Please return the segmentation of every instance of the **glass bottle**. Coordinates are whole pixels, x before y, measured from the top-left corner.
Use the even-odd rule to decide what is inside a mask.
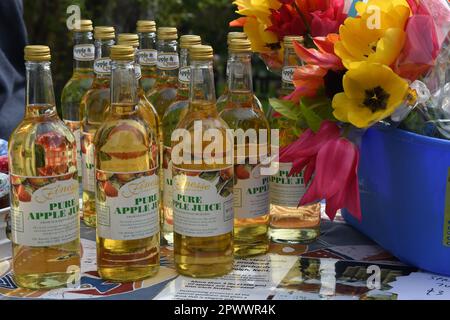
[[[320,203],[298,207],[298,203],[306,190],[303,179],[303,173],[289,177],[288,175],[292,167],[292,163],[279,163],[279,172],[271,177],[270,182],[271,211],[269,232],[270,238],[273,242],[296,243],[308,243],[314,241],[320,234],[320,213],[321,207]],[[284,40],[285,53],[284,64],[282,71],[282,87],[279,95],[283,97],[291,93],[295,88],[293,82],[294,69],[302,63],[295,52],[293,46],[293,41],[303,42],[303,37],[286,36]],[[298,139],[298,133],[296,129],[297,124],[293,121],[285,118],[272,111],[271,120],[271,129],[279,129],[279,137],[280,149],[292,143]]]
[[[219,113],[224,109],[227,104],[227,102],[229,98],[229,85],[228,87],[230,70],[229,69],[231,56],[230,47],[231,41],[235,40],[236,39],[246,40],[247,39],[247,35],[245,33],[241,32],[229,32],[227,38],[227,43],[229,48],[229,52],[226,69],[226,84],[224,90],[222,94],[217,100],[217,108]],[[255,101],[255,103],[262,111],[263,109],[262,105],[259,99],[254,94],[253,98]]]
[[[9,162],[11,185],[11,211],[13,254],[12,267],[16,284],[21,287],[33,289],[44,289],[71,285],[75,285],[80,276],[79,207],[76,143],[75,137],[69,128],[59,118],[56,111],[50,63],[51,58],[49,46],[26,46],[25,50],[26,72],[26,108],[25,117],[12,134],[9,143]]]
[[[234,225],[234,254],[238,257],[244,257],[265,254],[269,249],[268,231],[270,207],[269,194],[269,177],[261,172],[262,165],[259,154],[268,155],[268,149],[269,141],[259,141],[259,134],[264,130],[269,133],[269,124],[254,98],[252,78],[251,56],[252,58],[251,44],[249,40],[233,39],[229,46],[230,55],[229,66],[229,90],[225,108],[220,114],[221,118],[226,122],[231,129],[237,130],[242,129],[249,138],[235,139],[234,154],[234,212],[235,216]]]
[[[141,81],[141,85],[143,89],[146,94],[150,92],[156,82],[157,76],[157,70],[156,66],[157,62],[156,37],[156,24],[154,21],[144,20],[139,20],[137,23],[137,29],[139,40],[139,60],[141,67],[142,76]]]
[[[72,76],[63,89],[61,96],[61,105],[62,119],[75,135],[77,146],[77,160],[79,180],[81,182],[82,171],[81,148],[81,129],[80,106],[81,100],[85,93],[91,88],[94,77],[93,66],[93,62],[95,58],[95,50],[93,36],[92,20],[80,20],[80,28],[73,31],[73,43],[74,41],[73,53],[74,67]]]
[[[177,133],[184,136],[179,144],[175,135],[172,140],[173,211],[174,225],[174,261],[178,272],[183,275],[194,277],[213,277],[226,274],[233,269],[233,158],[226,156],[232,154],[232,143],[226,132],[228,128],[227,124],[217,115],[213,69],[213,49],[209,46],[196,45],[190,48],[191,70],[190,93],[190,103],[188,112],[178,125]],[[217,142],[222,140],[225,146],[219,143],[221,150],[216,148],[214,156],[212,150],[208,151],[210,143],[203,138],[202,132],[216,133]],[[180,151],[180,146],[185,145],[185,140],[190,142],[190,147]]]
[[[95,133],[102,123],[109,109],[110,101],[110,81],[111,71],[110,48],[114,44],[115,32],[113,27],[105,27],[101,26],[94,29],[94,33],[96,53],[96,58],[94,62],[94,68],[95,76],[92,87],[84,96],[80,105],[81,111],[81,131],[82,165],[83,170],[82,174],[83,190],[83,221],[88,227],[96,227],[95,194],[95,178],[94,147],[93,142]]]
[[[111,48],[112,71],[111,82],[111,107],[104,121],[94,137],[95,154],[97,225],[97,260],[98,272],[103,279],[114,281],[133,281],[155,275],[159,268],[159,188],[158,165],[158,143],[155,129],[144,119],[139,111],[138,82],[135,75],[135,48],[128,46],[117,46]]]
[[[163,171],[163,180],[164,178],[162,197],[162,231],[163,237],[171,246],[173,243],[173,222],[172,199],[172,182],[171,159],[171,137],[172,133],[176,128],[179,122],[186,115],[189,105],[190,64],[189,61],[189,48],[193,45],[197,45],[201,44],[201,38],[197,35],[184,35],[180,37],[180,65],[178,81],[177,97],[175,102],[171,104],[165,113],[162,120],[163,142],[163,159],[162,163]]]
[[[169,105],[174,102],[177,96],[178,72],[179,67],[178,44],[177,40],[178,38],[177,29],[169,27],[158,27],[157,58],[157,80],[152,90],[146,96],[156,109],[161,120]]]
[[[135,50],[135,67],[136,77],[138,81],[139,111],[140,111],[143,117],[152,127],[157,128],[159,127],[159,117],[154,107],[148,100],[145,95],[143,87],[142,74],[142,68],[140,64],[140,57],[138,49],[139,45],[139,38],[137,34],[127,33],[123,33],[118,35],[118,44],[121,45],[132,46]]]

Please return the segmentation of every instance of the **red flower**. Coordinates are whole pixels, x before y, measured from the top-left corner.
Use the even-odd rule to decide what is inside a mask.
[[[336,124],[330,121],[324,121],[321,126],[318,132],[314,134],[309,128],[296,142],[280,151],[280,162],[293,162],[293,167],[290,174],[295,174],[304,171],[305,184],[308,185],[312,181],[303,197],[300,201],[299,205],[305,205],[326,199],[326,213],[332,221],[336,214],[337,210],[344,208],[348,209],[350,213],[360,220],[361,216],[360,200],[358,182],[357,172],[359,161],[359,151],[355,145],[348,140],[340,136],[340,129]]]
[[[271,9],[271,13],[270,18],[272,25],[266,29],[276,34],[277,34],[279,41],[283,41],[284,36],[295,35],[305,35],[307,30],[307,26],[302,18],[298,13],[295,8],[287,4],[283,4],[278,10]]]

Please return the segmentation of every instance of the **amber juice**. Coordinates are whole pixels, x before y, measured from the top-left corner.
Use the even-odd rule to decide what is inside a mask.
[[[76,285],[80,277],[80,261],[78,184],[75,137],[68,127],[58,118],[55,105],[50,67],[50,50],[46,47],[29,46],[31,51],[26,58],[26,70],[27,76],[25,117],[12,134],[9,143],[9,162],[11,182],[11,210],[13,253],[12,265],[15,282],[21,287],[33,289],[44,289],[63,286]],[[42,61],[43,57],[38,55],[37,61],[33,61],[32,51],[48,52],[48,60]]]
[[[95,78],[92,87],[84,96],[81,103],[81,142],[82,160],[83,208],[83,220],[86,225],[90,227],[96,227],[95,194],[95,186],[94,141],[94,135],[103,122],[110,106],[110,84],[111,62],[109,57],[110,51],[110,47],[114,44],[114,40],[108,37],[114,37],[114,32],[105,39],[101,33],[100,38],[95,41],[96,51],[96,59],[94,63]]]
[[[113,281],[132,281],[155,275],[159,268],[159,197],[158,158],[158,145],[155,130],[141,116],[138,105],[137,82],[134,76],[134,62],[119,60],[113,63],[112,80],[112,105],[104,124],[98,130],[95,137],[96,180],[97,230],[97,259],[98,271],[101,277]]]
[[[241,129],[245,132],[253,132],[254,136],[248,140],[244,138],[240,141],[235,138],[234,183],[234,212],[235,216],[234,229],[234,252],[236,257],[245,257],[264,254],[268,251],[269,242],[267,233],[268,229],[270,205],[269,200],[269,176],[261,174],[262,164],[259,154],[264,154],[265,158],[268,158],[270,141],[259,141],[260,130],[265,130],[269,135],[269,125],[264,115],[253,97],[251,59],[251,48],[249,40],[233,40],[230,45],[231,49],[230,72],[228,100],[224,110],[220,114],[223,120],[228,124],[230,128],[236,130]],[[239,154],[239,149],[245,150],[245,154]]]
[[[216,153],[216,157],[221,159],[222,165],[216,162],[208,163],[208,158],[202,157],[208,144],[197,137],[199,127],[203,130],[212,129],[219,131],[225,143],[227,125],[219,117],[215,105],[214,82],[212,66],[212,48],[204,46],[192,46],[191,51],[191,83],[189,111],[179,124],[177,129],[185,129],[190,135],[192,148],[181,155],[189,159],[188,163],[177,160],[174,156],[175,149],[178,144],[175,140],[172,145],[172,162],[174,235],[174,258],[177,271],[181,274],[193,277],[213,277],[223,275],[231,271],[233,266],[233,173],[232,160],[227,162],[225,153]],[[196,58],[193,54],[193,48],[201,48],[196,50],[207,50],[207,58]],[[225,146],[221,146],[222,150],[226,150]]]
[[[314,241],[320,234],[320,218],[321,204],[319,203],[297,207],[301,198],[306,191],[303,178],[303,173],[291,176],[288,176],[293,163],[279,163],[279,170],[277,174],[272,176],[270,180],[271,213],[269,234],[271,240],[275,242],[294,243],[308,243]],[[302,41],[301,38],[286,37],[285,42],[285,58],[282,73],[282,86],[279,97],[283,97],[291,93],[295,89],[293,81],[294,68],[302,63],[293,50],[292,40]],[[271,121],[271,129],[279,129],[279,138],[280,148],[287,146],[297,140],[299,134],[296,130],[296,122],[282,117],[277,117],[272,114]]]

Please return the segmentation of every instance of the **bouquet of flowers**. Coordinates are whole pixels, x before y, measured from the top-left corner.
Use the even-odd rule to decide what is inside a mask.
[[[369,0],[352,3],[342,0],[235,0],[238,12],[242,17],[232,22],[230,26],[242,26],[252,43],[253,50],[261,55],[269,68],[274,69],[280,67],[283,37],[287,35],[299,35],[304,37],[304,43],[294,43],[295,52],[305,64],[297,67],[294,76],[295,91],[281,100],[271,99],[271,105],[280,114],[296,115],[300,123],[306,124],[298,140],[280,150],[280,162],[293,162],[292,174],[303,172],[307,191],[298,205],[304,205],[326,199],[326,213],[333,220],[338,209],[346,208],[354,217],[361,218],[358,178],[359,149],[355,140],[355,131],[360,133],[380,121],[400,122],[415,106],[430,98],[423,80],[431,73],[450,29],[450,8],[446,0]],[[350,7],[355,9],[354,17],[348,14]]]

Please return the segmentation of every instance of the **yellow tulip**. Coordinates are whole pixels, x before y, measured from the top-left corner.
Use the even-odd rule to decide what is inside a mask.
[[[271,12],[270,9],[278,10],[282,4],[277,0],[237,0],[232,2],[239,7],[237,13],[247,17],[244,26],[244,30],[252,44],[252,50],[256,52],[266,53],[271,51],[270,46],[279,42],[275,33],[265,30],[271,25],[270,16]]]
[[[384,64],[389,66],[393,64],[401,52],[405,42],[405,26],[410,13],[410,9],[405,0],[394,0],[390,1],[382,0],[371,0],[367,3],[358,2],[356,7],[360,16],[355,18],[351,17],[346,19],[339,31],[340,35],[340,40],[335,45],[335,53],[342,59],[344,66],[348,69],[353,68],[352,63],[365,61]]]
[[[351,69],[344,75],[343,82],[344,92],[335,95],[332,102],[332,106],[334,110],[333,114],[339,121],[350,123],[359,128],[367,128],[375,123],[388,117],[404,102],[408,92],[408,83],[396,74],[388,66],[378,63],[361,62],[356,67]]]

